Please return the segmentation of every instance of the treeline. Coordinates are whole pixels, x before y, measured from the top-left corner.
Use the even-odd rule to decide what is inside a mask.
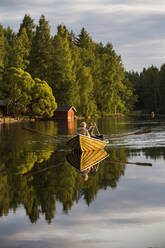
[[[128,73],[128,77],[131,82],[133,83],[133,87],[135,88],[135,93],[138,97],[138,100],[135,106],[136,110],[142,110],[146,112],[152,112],[164,114],[165,112],[165,64],[163,64],[159,70],[156,66],[152,66],[148,68],[144,68],[142,72],[141,73],[133,72]]]
[[[51,30],[49,24],[44,15],[41,15],[37,26],[29,15],[25,14],[17,34],[10,27],[4,28],[0,24],[0,64],[1,68],[0,89],[0,98],[7,100],[9,107],[11,113],[44,116],[51,116],[54,110],[57,106],[72,105],[77,109],[79,115],[88,116],[100,113],[126,113],[132,110],[136,99],[132,85],[128,75],[125,71],[120,56],[117,55],[111,43],[104,44],[94,42],[85,29],[83,27],[78,37],[71,31],[67,30],[66,25],[58,25],[56,35],[51,35]]]

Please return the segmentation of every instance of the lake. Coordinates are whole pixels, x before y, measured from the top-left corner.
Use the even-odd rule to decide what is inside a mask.
[[[122,135],[149,128],[152,132],[139,135],[130,135],[112,139],[106,148],[107,156],[96,166],[97,170],[91,170],[88,174],[88,180],[84,180],[82,174],[67,160],[71,150],[65,143],[75,134],[80,121],[66,122],[45,121],[30,123],[20,123],[0,125],[0,248],[52,248],[56,247],[61,248],[69,247],[74,248],[78,247],[97,248],[165,248],[164,230],[165,226],[165,119],[152,118],[148,117],[139,118],[128,117],[126,118],[105,118],[96,120],[99,131],[108,139],[112,135]],[[32,132],[24,128],[29,128],[36,131]]]

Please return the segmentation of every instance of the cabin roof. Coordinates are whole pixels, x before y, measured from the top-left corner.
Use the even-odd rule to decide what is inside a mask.
[[[6,106],[6,104],[4,100],[0,100],[0,106]]]
[[[55,112],[59,112],[59,111],[63,112],[67,112],[71,109],[73,109],[75,113],[76,112],[77,112],[75,108],[72,106],[59,106],[55,111]]]

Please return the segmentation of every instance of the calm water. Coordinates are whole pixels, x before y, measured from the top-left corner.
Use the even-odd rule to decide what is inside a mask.
[[[63,248],[67,247],[108,248],[165,248],[165,237],[164,233],[165,225],[165,120],[153,119],[141,119],[125,118],[117,119],[107,118],[97,120],[98,128],[106,137],[138,131],[142,129],[151,129],[153,132],[140,135],[132,135],[112,140],[107,148],[107,157],[97,166],[97,170],[91,170],[88,175],[88,180],[84,180],[82,176],[66,159],[70,151],[66,144],[67,140],[73,136],[79,123],[51,122],[41,122],[0,126],[0,248],[52,248],[56,247]],[[151,163],[153,166],[144,166],[122,163],[123,161],[146,163]],[[55,139],[37,132],[31,132],[22,128],[23,126],[37,130],[43,133],[55,136]]]

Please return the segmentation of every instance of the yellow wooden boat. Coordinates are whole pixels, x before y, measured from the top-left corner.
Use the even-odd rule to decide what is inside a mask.
[[[105,148],[105,146],[110,142],[103,140],[97,139],[90,137],[79,134],[79,135],[76,136],[69,140],[67,143],[71,148],[75,150],[88,151],[101,150]]]
[[[82,172],[88,168],[89,168],[97,164],[102,161],[107,157],[110,155],[103,149],[102,150],[88,151],[81,152],[80,150],[72,150],[67,156],[67,161],[73,166],[80,172]]]

